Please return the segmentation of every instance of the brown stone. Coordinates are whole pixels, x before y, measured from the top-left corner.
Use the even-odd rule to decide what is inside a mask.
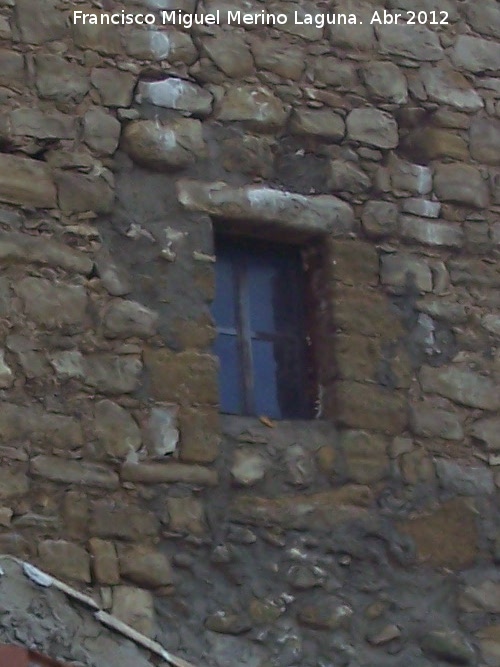
[[[158,528],[158,522],[153,514],[142,509],[124,502],[118,503],[111,500],[99,500],[92,503],[92,509],[90,525],[91,533],[98,537],[137,540],[143,539],[148,536],[156,535]]]
[[[229,509],[229,514],[232,520],[245,524],[269,526],[279,526],[286,529],[302,529],[314,527],[327,527],[363,515],[367,506],[371,505],[372,497],[370,490],[366,486],[346,485],[340,488],[309,495],[299,495],[285,496],[278,498],[266,498],[254,496],[237,496],[232,502]]]
[[[220,433],[219,413],[217,409],[212,407],[188,408],[188,407],[180,411],[179,419],[181,439],[180,446],[180,457],[184,462],[191,463],[212,463],[217,457],[221,440]]]
[[[458,134],[445,130],[437,128],[428,127],[423,129],[419,129],[412,132],[406,137],[403,143],[404,148],[413,158],[426,164],[433,160],[444,158],[449,158],[459,160],[469,160],[469,151],[467,143]]]
[[[130,546],[118,545],[118,556],[121,576],[140,586],[147,588],[156,588],[171,584],[173,580],[172,568],[168,559],[164,554],[149,547],[138,545]]]
[[[113,599],[112,614],[125,623],[134,629],[148,637],[152,637],[154,633],[154,622],[155,618],[154,605],[152,594],[148,591],[133,587],[127,586],[117,586],[113,588]]]
[[[4,464],[0,469],[0,500],[6,500],[18,496],[22,496],[29,492],[29,480],[27,476],[23,471],[7,467]]]
[[[362,484],[369,484],[383,479],[389,473],[389,460],[387,450],[387,440],[379,435],[363,431],[348,431],[341,433],[340,444],[346,463],[346,474],[352,481]]]
[[[394,391],[387,388],[372,384],[362,384],[358,382],[344,381],[338,383],[334,395],[327,395],[325,408],[326,414],[334,414],[339,423],[348,427],[365,429],[377,431],[392,435],[398,435],[404,430],[407,424],[407,402],[405,396],[399,391]]]
[[[366,336],[381,337],[388,340],[393,340],[398,338],[402,335],[404,330],[400,319],[396,310],[385,296],[379,292],[360,289],[353,287],[345,287],[337,286],[333,293],[332,315],[335,326],[343,332],[358,333]]]
[[[114,458],[123,458],[134,453],[140,448],[142,440],[139,428],[137,424],[130,414],[123,408],[112,401],[106,399],[98,402],[95,408],[95,428],[98,439],[103,449],[108,456]]]
[[[106,170],[101,170],[99,176],[68,171],[61,171],[55,176],[58,190],[58,200],[60,208],[66,213],[74,213],[92,211],[99,213],[110,213],[114,200],[114,184],[111,174]]]
[[[235,85],[227,90],[215,117],[222,121],[240,121],[245,122],[250,126],[260,130],[269,131],[283,127],[287,117],[287,112],[280,99],[274,95],[271,90],[263,86]]]
[[[184,464],[173,462],[167,463],[125,463],[121,469],[121,476],[122,480],[127,481],[151,484],[183,482],[183,483],[207,486],[215,486],[218,482],[218,476],[216,471],[202,466]]]
[[[144,355],[145,366],[150,375],[151,393],[155,400],[177,403],[186,403],[184,402],[212,405],[218,403],[217,364],[216,360],[212,355],[189,351],[175,353],[165,349],[158,350],[148,349]]]
[[[118,565],[118,560],[115,545],[111,542],[96,538],[89,539],[89,547],[92,559],[92,568],[94,577],[99,584],[106,585],[115,585],[119,583],[120,579],[120,575]]]
[[[169,518],[169,530],[184,534],[203,535],[207,529],[205,521],[205,516],[202,504],[199,500],[190,497],[182,498],[173,498],[167,498],[167,510]]]
[[[31,459],[30,472],[35,475],[49,480],[66,484],[72,484],[88,486],[94,486],[99,488],[114,489],[119,486],[119,480],[118,476],[115,472],[104,466],[84,461],[69,460],[57,457],[41,455]]]
[[[12,155],[0,154],[0,201],[8,203],[27,207],[56,208],[56,192],[51,172],[47,165],[42,162]]]
[[[58,268],[62,268],[70,272],[88,274],[92,271],[92,260],[82,252],[75,250],[56,241],[39,236],[33,236],[12,232],[0,232],[0,259],[4,266],[13,263],[30,263],[46,265]]]
[[[402,532],[410,536],[415,542],[418,560],[432,567],[443,567],[458,571],[473,564],[477,553],[478,534],[476,524],[476,512],[469,503],[461,499],[455,499],[446,503],[433,513],[400,523],[399,528]]]
[[[328,266],[329,277],[345,284],[360,287],[366,285],[374,286],[378,284],[379,268],[379,259],[377,251],[373,245],[357,240],[331,240],[329,244],[329,255],[331,259]]]
[[[71,538],[78,539],[86,537],[88,530],[88,511],[89,507],[87,494],[82,491],[77,491],[71,490],[64,495],[63,506],[63,516],[66,535]]]
[[[39,556],[42,567],[55,576],[65,579],[69,579],[84,582],[89,584],[91,580],[90,573],[90,560],[87,551],[78,545],[62,540],[45,540],[40,543],[38,549]]]
[[[42,278],[26,277],[15,286],[16,293],[23,301],[27,316],[37,324],[45,328],[55,328],[73,325],[83,325],[87,303],[87,296],[84,286],[54,283]]]

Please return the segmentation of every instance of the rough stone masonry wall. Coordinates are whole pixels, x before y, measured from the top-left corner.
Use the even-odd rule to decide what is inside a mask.
[[[500,479],[500,270],[500,4],[492,0],[389,0],[377,2],[318,2],[318,11],[355,11],[363,26],[202,27],[150,29],[70,25],[70,9],[121,11],[125,4],[112,0],[87,6],[63,0],[0,0],[0,440],[0,551],[26,558],[64,579],[93,587],[111,611],[200,665],[404,667],[500,664],[500,537],[498,502]],[[208,309],[214,294],[212,223],[253,235],[292,240],[321,255],[312,283],[317,297],[318,420],[270,425],[249,419],[218,419],[216,362],[209,351],[215,333]],[[448,26],[372,26],[366,18],[374,9],[448,11]],[[137,0],[126,5],[128,11],[195,10],[193,0]],[[313,5],[283,1],[267,8],[278,12],[316,11]],[[208,0],[197,10],[225,10],[231,3]],[[267,3],[247,0],[235,8],[259,12]]]

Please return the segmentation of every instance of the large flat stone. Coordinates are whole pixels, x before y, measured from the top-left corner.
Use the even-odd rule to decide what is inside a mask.
[[[104,394],[113,395],[132,392],[138,387],[140,379],[140,374],[142,370],[142,364],[140,359],[132,355],[119,356],[109,353],[94,353],[85,357],[82,361],[82,374],[84,383]]]
[[[451,54],[452,60],[455,66],[466,69],[472,73],[498,70],[498,64],[500,61],[500,43],[479,38],[468,35],[459,35]]]
[[[16,21],[19,28],[21,40],[26,43],[31,44],[43,44],[50,41],[62,39],[67,34],[68,29],[63,12],[60,11],[55,0],[38,0],[35,4],[29,0],[18,0],[16,3]]]
[[[403,24],[392,25],[388,24],[378,26],[375,28],[379,41],[381,53],[393,56],[398,56],[417,61],[436,61],[440,60],[444,57],[444,53],[439,41],[438,33],[430,30],[424,26],[415,26]]]
[[[286,120],[288,113],[280,99],[274,95],[271,90],[263,86],[239,85],[229,88],[222,100],[216,114],[217,118],[222,121],[237,121],[244,122],[255,128],[268,131],[282,127]]]
[[[142,441],[139,427],[127,410],[110,400],[107,399],[99,401],[95,407],[95,429],[97,437],[102,449],[107,455],[113,459],[117,459],[124,458],[128,455],[132,455],[140,448]]]
[[[83,461],[78,461],[51,456],[39,455],[31,460],[30,467],[31,474],[52,481],[67,484],[73,484],[85,486],[93,486],[106,489],[116,489],[119,485],[119,480],[118,475],[108,468],[101,465]]]
[[[27,158],[4,154],[0,154],[0,201],[27,207],[56,208],[56,192],[50,168],[42,162]]]
[[[57,55],[42,53],[35,57],[36,71],[36,85],[38,92],[41,97],[60,101],[81,101],[89,89],[90,84],[85,69],[81,66],[71,62]]]
[[[479,111],[484,105],[483,100],[464,76],[451,68],[426,66],[421,69],[421,77],[426,91],[430,99],[439,103],[452,106],[462,111],[471,112]]]
[[[393,116],[381,110],[370,108],[362,108],[351,111],[346,120],[347,134],[349,139],[380,148],[388,149],[397,147],[399,141],[397,124]]]
[[[83,274],[90,274],[93,264],[91,259],[82,252],[71,248],[54,240],[43,237],[32,236],[14,232],[0,232],[0,260],[4,266],[13,263],[40,264],[63,269],[72,272]]]
[[[144,102],[157,106],[176,110],[203,117],[211,113],[213,99],[211,93],[196,85],[187,81],[178,78],[172,77],[164,80],[149,82],[140,82],[138,88],[137,101]]]
[[[17,405],[10,403],[0,402],[0,439],[5,442],[11,441],[16,442],[28,440],[32,444],[42,445],[69,450],[77,448],[83,445],[83,432],[80,422],[76,419],[69,416],[51,413],[41,410],[38,406],[28,407]]]
[[[398,435],[405,429],[408,419],[406,397],[400,392],[395,391],[373,384],[366,384],[350,381],[337,382],[336,391],[325,400],[325,410],[328,415],[334,415],[338,423],[350,428],[355,428],[371,430],[391,435]]]
[[[308,196],[277,190],[263,186],[251,186],[236,188],[222,182],[209,183],[190,180],[182,180],[177,183],[179,201],[187,210],[204,212],[215,217],[227,220],[251,222],[255,227],[268,225],[280,227],[285,231],[298,233],[304,235],[314,235],[320,233],[338,235],[348,234],[352,230],[354,223],[353,211],[349,205],[335,197],[326,195]]]
[[[489,118],[476,118],[472,123],[469,131],[470,143],[470,149],[472,157],[479,162],[497,166],[500,166],[500,120]]]
[[[481,375],[477,372],[452,366],[435,368],[423,366],[420,373],[420,381],[424,391],[440,395],[462,405],[489,410],[495,410],[500,409],[500,389],[491,378]]]
[[[62,113],[55,111],[48,113],[43,112],[37,109],[27,108],[22,107],[12,111],[9,116],[11,131],[14,136],[28,136],[40,139],[68,139],[75,138],[76,132],[76,125],[75,120],[71,115]]]
[[[207,486],[215,486],[218,482],[218,476],[216,471],[199,465],[191,465],[173,462],[167,463],[142,463],[138,464],[130,463],[125,463],[121,469],[121,478],[125,481],[154,484],[182,482],[188,484]]]
[[[55,576],[87,583],[91,582],[90,569],[90,560],[89,555],[84,548],[73,543],[62,540],[45,540],[40,543],[38,548],[39,556],[42,567]]]
[[[78,326],[83,324],[85,317],[87,302],[87,295],[84,286],[54,283],[42,278],[26,277],[15,286],[16,293],[24,303],[25,312],[30,319],[45,328],[54,328],[73,325]]]
[[[487,208],[489,201],[489,196],[487,182],[483,178],[479,170],[475,167],[471,165],[461,164],[441,164],[436,167],[434,179],[434,186],[437,196],[442,200],[463,204],[477,208]]]

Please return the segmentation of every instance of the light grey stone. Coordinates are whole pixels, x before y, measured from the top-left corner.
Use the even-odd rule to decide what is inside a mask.
[[[449,105],[465,112],[473,112],[477,111],[483,107],[484,103],[482,99],[472,86],[467,79],[458,72],[448,67],[427,65],[421,68],[420,75],[426,91],[430,99],[439,103]]]
[[[34,3],[29,0],[17,0],[15,7],[15,11],[16,21],[19,28],[21,40],[29,44],[42,44],[56,40],[63,39],[68,31],[66,24],[64,15],[59,9],[55,0],[40,0]]]
[[[231,476],[235,484],[239,486],[252,486],[263,480],[266,472],[266,462],[263,456],[252,448],[242,448],[234,451],[233,463],[231,470]]]
[[[263,226],[271,224],[280,226],[290,234],[306,235],[321,232],[337,235],[347,234],[353,227],[354,221],[353,211],[349,205],[336,197],[324,195],[308,196],[282,191],[259,185],[236,188],[222,182],[205,182],[189,180],[182,180],[177,183],[178,199],[187,210],[200,211],[227,220],[248,220]]]
[[[111,338],[126,338],[134,336],[142,338],[147,338],[152,336],[156,333],[158,320],[158,314],[148,308],[137,302],[128,300],[113,300],[107,308],[103,317],[103,327],[105,336]]]
[[[424,652],[432,655],[439,659],[453,664],[466,665],[471,665],[475,664],[475,652],[473,647],[464,636],[453,630],[434,630],[423,636],[421,642],[421,646]]]
[[[444,459],[436,459],[435,462],[437,474],[442,485],[447,491],[451,491],[463,495],[474,495],[491,494],[495,489],[492,471],[485,467],[462,465],[455,461]]]
[[[211,113],[213,99],[211,93],[201,87],[189,82],[175,77],[171,77],[160,81],[147,82],[143,81],[139,83],[137,98],[139,102],[148,102],[156,106],[172,109],[202,117]]]
[[[330,161],[328,179],[328,186],[331,191],[336,192],[347,192],[355,194],[367,191],[371,185],[371,180],[367,174],[356,166],[354,163],[342,160]]]
[[[92,24],[88,21],[84,22],[80,21],[73,22],[73,39],[76,45],[82,49],[87,49],[105,55],[117,55],[123,53],[121,36],[121,32],[115,25],[109,24],[105,21],[102,22],[99,20],[101,16],[109,16],[109,12],[97,11],[93,10],[98,19],[97,23]]]
[[[481,323],[484,328],[491,333],[497,336],[500,336],[500,316],[493,313],[491,313],[486,315],[481,319]]]
[[[174,121],[161,123],[157,121],[140,120],[131,123],[126,126],[123,137],[123,148],[134,161],[142,165],[159,170],[168,170],[184,167],[194,163],[197,159],[206,156],[206,146],[200,121],[192,119],[178,119]]]
[[[23,55],[8,49],[0,49],[0,84],[10,85],[14,83],[22,83],[25,79],[26,75],[24,59]]]
[[[476,118],[472,123],[469,131],[470,143],[470,151],[473,158],[479,162],[497,166],[500,166],[500,120],[489,118]]]
[[[409,254],[398,253],[394,254],[383,255],[381,261],[381,283],[387,285],[404,290],[412,286],[423,292],[431,292],[433,287],[432,282],[432,274],[429,266],[424,260]]]
[[[196,61],[198,55],[197,50],[189,34],[176,30],[161,31],[154,29],[148,29],[144,30],[132,30],[127,39],[125,45],[126,50],[129,55],[141,59],[146,60],[161,61],[166,60],[172,63],[181,62],[190,65]]]
[[[149,591],[129,586],[117,586],[113,588],[113,600],[112,613],[119,619],[137,631],[149,637],[153,637],[155,621],[154,603],[152,595]]]
[[[496,614],[500,613],[500,583],[493,580],[487,580],[475,585],[470,585],[465,588],[459,600],[459,606],[462,611],[469,612],[478,612],[478,611]]]
[[[174,452],[177,448],[179,437],[179,433],[177,420],[178,414],[178,407],[174,405],[153,407],[145,428],[145,439],[149,454],[153,458],[161,458]]]
[[[430,30],[424,26],[416,26],[399,23],[396,25],[380,25],[375,28],[379,43],[380,52],[417,61],[436,61],[440,60],[444,57],[444,53],[439,41],[439,38],[436,32]]]
[[[500,61],[500,43],[479,38],[468,35],[459,35],[456,41],[454,48],[451,53],[452,62],[456,67],[463,68],[473,73],[498,70],[498,64]]]
[[[410,423],[412,431],[417,435],[427,438],[432,438],[437,437],[453,441],[462,440],[464,436],[463,421],[457,414],[441,409],[428,406],[422,404],[412,405],[410,412]]]
[[[367,234],[372,237],[377,238],[394,234],[398,227],[398,208],[396,204],[389,202],[374,200],[370,200],[364,206],[362,214],[362,225]]]
[[[46,328],[54,328],[66,325],[83,325],[87,303],[87,296],[84,286],[53,283],[43,278],[26,277],[15,286],[15,293],[23,300],[26,314],[30,319]]]
[[[63,380],[67,380],[73,378],[82,378],[84,374],[83,361],[83,355],[78,350],[67,350],[52,354],[50,358],[50,363],[56,373],[57,377]]]
[[[349,139],[380,148],[388,149],[395,148],[398,144],[398,126],[393,116],[386,112],[371,108],[355,109],[349,113],[346,123],[347,127],[347,135]]]
[[[394,63],[388,62],[373,62],[366,65],[363,69],[363,78],[369,93],[379,99],[384,99],[397,104],[402,104],[406,102],[408,98],[408,90],[406,77]]]
[[[467,20],[475,31],[484,35],[500,39],[500,8],[498,4],[495,0],[484,0],[479,4],[473,1],[469,0],[466,6],[466,12]]]
[[[400,228],[402,237],[414,241],[422,243],[426,245],[435,246],[462,247],[464,242],[464,235],[463,231],[458,223],[434,222],[430,222],[424,218],[420,218],[413,216],[401,216],[400,221]]]
[[[0,232],[0,260],[6,265],[13,263],[27,263],[40,264],[58,268],[62,268],[70,272],[89,274],[92,269],[92,261],[82,252],[73,249],[56,241],[39,236],[35,237],[14,232]]]
[[[130,455],[135,453],[141,446],[142,440],[139,428],[132,416],[122,407],[110,400],[106,399],[97,403],[95,407],[95,430],[100,444],[108,456],[115,458],[125,458]]]
[[[391,154],[388,162],[390,173],[390,178],[393,191],[398,195],[403,194],[415,194],[424,195],[429,193],[432,189],[432,170],[428,167],[414,164],[399,158],[395,155]]]
[[[440,395],[462,405],[487,410],[495,410],[500,408],[500,393],[499,388],[491,378],[479,374],[473,371],[452,366],[435,368],[423,366],[420,373],[420,381],[424,391]]]
[[[92,107],[85,114],[83,118],[83,139],[88,146],[99,155],[112,155],[116,150],[118,146],[121,130],[121,124],[116,118],[100,108],[96,107]]]
[[[411,198],[405,198],[402,202],[402,210],[406,213],[427,218],[438,218],[440,213],[441,207],[440,203],[425,199]]]
[[[100,278],[105,289],[113,296],[123,296],[131,292],[131,286],[129,278],[126,272],[119,267],[114,261],[107,249],[103,247],[97,253],[95,257],[95,264]]]
[[[13,384],[14,380],[14,375],[11,369],[6,362],[5,357],[5,351],[0,349],[0,389],[4,389],[9,387]]]
[[[218,30],[215,35],[207,37],[202,40],[202,48],[204,52],[226,76],[241,79],[251,74],[254,69],[254,62],[249,47],[245,41],[238,33]]]
[[[121,356],[105,353],[95,353],[84,357],[84,383],[104,394],[113,395],[132,392],[136,389],[139,383],[140,374],[142,370],[142,364],[139,359],[131,355]]]
[[[266,70],[290,80],[299,81],[303,74],[306,65],[304,49],[296,45],[281,42],[264,40],[257,38],[251,42],[252,53],[254,57],[256,68]]]
[[[372,49],[376,43],[374,30],[371,24],[374,8],[372,3],[359,0],[343,0],[335,5],[335,12],[351,14],[349,13],[354,13],[358,20],[357,25],[345,25],[341,22],[327,27],[327,34],[331,43],[335,48],[342,47],[355,50],[368,51]]]

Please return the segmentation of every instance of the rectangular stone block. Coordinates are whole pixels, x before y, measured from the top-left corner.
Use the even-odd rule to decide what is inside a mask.
[[[21,206],[40,208],[55,208],[57,204],[56,197],[56,190],[50,168],[42,162],[22,157],[1,153],[0,158],[0,201]]]
[[[327,416],[335,418],[338,423],[356,429],[366,429],[381,432],[392,435],[397,435],[405,430],[408,419],[407,415],[408,409],[405,396],[400,392],[373,384],[364,384],[348,381],[342,381],[337,383],[335,391],[329,390],[325,403],[325,412]]]

